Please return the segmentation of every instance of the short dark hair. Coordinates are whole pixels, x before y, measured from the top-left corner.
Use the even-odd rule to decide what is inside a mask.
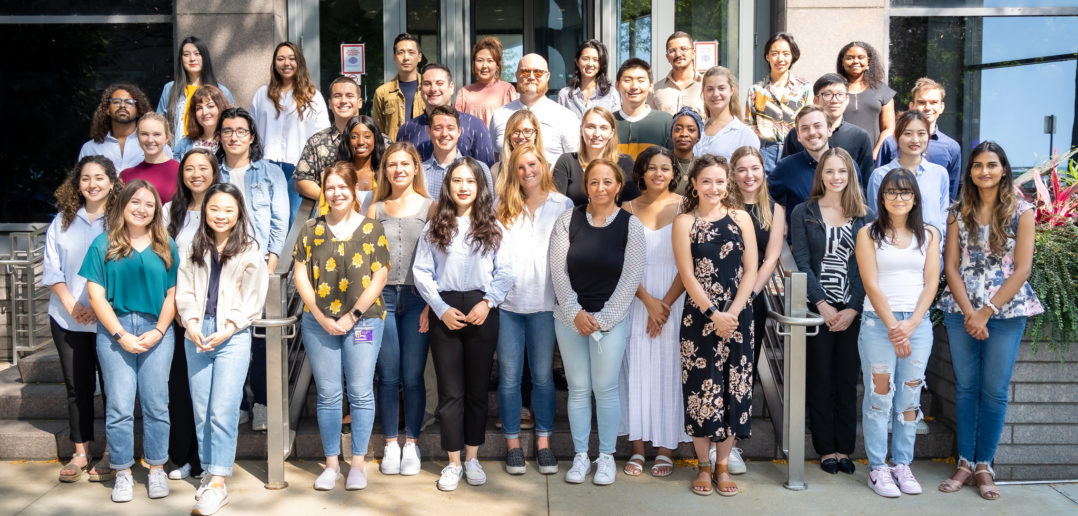
[[[669,36],[666,41],[665,45],[669,46],[670,42],[676,39],[685,38],[689,39],[690,43],[695,43],[692,37],[689,33],[682,31],[676,31]]]
[[[219,127],[223,126],[223,122],[227,119],[240,118],[246,120],[251,136],[251,141],[248,158],[251,163],[261,160],[263,156],[263,151],[262,144],[253,116],[245,109],[241,107],[231,107],[220,114]],[[225,162],[224,144],[219,146],[216,156],[220,164]],[[221,129],[218,129],[219,134]]]
[[[619,81],[624,73],[630,69],[639,68],[643,69],[648,73],[649,82],[652,81],[651,68],[647,62],[639,58],[633,57],[624,61],[619,68],[616,75],[616,80]]]
[[[439,115],[452,117],[456,122],[459,128],[460,124],[460,116],[458,111],[452,106],[447,104],[448,105],[437,106],[432,109],[429,118],[429,122],[433,124],[434,117]]]
[[[835,84],[841,84],[848,89],[849,85],[849,81],[842,75],[835,73],[826,73],[816,80],[813,85],[813,92],[814,96],[819,94],[822,89]]]
[[[416,44],[418,52],[422,53],[420,42],[417,36],[406,32],[400,34],[395,37],[392,48],[393,52],[395,52],[397,46],[400,42],[407,41],[412,41]]]
[[[791,61],[789,66],[792,67],[799,59],[801,54],[798,46],[792,34],[785,32],[778,32],[771,37],[765,44],[763,48],[764,52],[765,60],[767,55],[770,51],[772,45],[779,41],[784,41],[789,45],[791,54]]]
[[[340,75],[331,82],[329,86],[329,91],[331,95],[332,93],[333,87],[338,84],[350,84],[356,87],[358,93],[360,89],[360,85],[356,80],[351,77],[344,75]]]
[[[443,64],[439,63],[431,63],[422,68],[421,75],[425,75],[428,71],[435,70],[440,70],[444,71],[451,82],[452,82],[452,73],[449,67]]]

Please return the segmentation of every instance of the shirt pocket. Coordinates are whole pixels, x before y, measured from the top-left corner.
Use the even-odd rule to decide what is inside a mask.
[[[267,185],[257,183],[249,185],[248,191],[250,195],[250,203],[253,211],[257,213],[269,210],[271,203],[271,193]]]

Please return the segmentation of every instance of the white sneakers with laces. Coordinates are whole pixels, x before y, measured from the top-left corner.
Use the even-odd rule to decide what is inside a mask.
[[[212,486],[210,483],[206,483],[204,487],[199,488],[199,493],[196,504],[192,510],[192,515],[203,516],[208,516],[216,513],[223,507],[229,503],[230,499],[228,495],[227,488],[223,485],[219,487]]]
[[[130,471],[117,471],[115,478],[115,482],[111,494],[112,501],[117,503],[128,502],[133,499],[133,487],[134,483],[132,475]]]
[[[469,485],[476,486],[480,486],[485,484],[487,479],[485,473],[485,472],[477,459],[472,459],[465,462],[464,465],[465,476]]]
[[[916,479],[908,465],[904,464],[897,464],[892,468],[891,472],[894,479],[902,493],[911,495],[922,494],[922,487]]]
[[[395,475],[401,473],[401,449],[397,441],[391,441],[385,445],[383,456],[380,462],[379,469],[382,474],[389,475]]]
[[[899,497],[901,493],[900,489],[895,483],[890,467],[883,465],[869,472],[867,482],[870,488],[877,494],[884,497],[892,498]]]
[[[421,466],[420,454],[416,443],[412,442],[406,442],[401,452],[399,471],[400,475],[410,476],[419,474]]]
[[[440,477],[437,483],[437,488],[442,491],[453,491],[456,489],[463,474],[463,467],[459,464],[450,462],[442,469]]]
[[[582,452],[575,454],[572,465],[565,475],[565,480],[567,483],[578,484],[583,483],[587,475],[590,471],[591,463],[587,453]]]
[[[741,455],[742,451],[741,448],[733,447],[730,452],[727,465],[728,473],[732,475],[739,475],[747,472],[747,466]]]
[[[592,481],[596,485],[610,485],[614,483],[616,476],[616,465],[612,454],[600,453],[598,458],[595,462],[596,466],[596,471]]]
[[[168,477],[163,468],[159,467],[149,469],[147,486],[148,498],[155,499],[167,497],[170,493],[170,489],[168,483]]]

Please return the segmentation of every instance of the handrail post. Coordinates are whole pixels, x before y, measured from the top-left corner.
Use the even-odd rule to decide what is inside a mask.
[[[265,327],[266,354],[267,404],[267,481],[264,488],[274,490],[287,488],[284,471],[285,457],[291,444],[290,440],[289,413],[287,389],[288,367],[286,344],[283,337],[285,328],[279,324]],[[287,287],[280,273],[271,273],[267,295],[266,319],[281,319],[287,316],[286,307],[283,301]]]
[[[787,479],[783,486],[791,490],[803,490],[808,488],[804,480],[805,466],[805,413],[806,357],[806,325],[789,325],[789,333],[785,340],[784,413],[785,429],[782,442],[787,450]],[[789,275],[785,280],[786,293],[784,311],[788,317],[805,317],[809,314],[806,306],[807,294],[807,278],[804,272],[796,272]]]

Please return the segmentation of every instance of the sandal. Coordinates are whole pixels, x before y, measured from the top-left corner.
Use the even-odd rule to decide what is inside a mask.
[[[61,470],[59,476],[59,482],[70,483],[75,482],[80,479],[83,474],[89,467],[89,461],[87,455],[82,453],[73,454],[72,458]],[[82,458],[86,462],[81,466],[75,464],[75,458]]]
[[[704,496],[710,496],[713,492],[711,475],[711,471],[713,464],[709,461],[699,461],[697,464],[697,478],[691,484],[691,492],[697,495]],[[700,480],[701,474],[705,473],[710,477],[706,480]]]
[[[633,454],[629,460],[626,463],[623,469],[624,474],[635,477],[641,475],[646,460],[644,456],[639,454]]]
[[[989,468],[976,470],[973,475],[976,480],[976,484],[979,490],[981,497],[986,500],[993,501],[998,500],[1000,496],[1000,491],[997,485],[994,484],[994,471]],[[980,475],[987,475],[987,480],[986,478]]]
[[[962,461],[957,465],[955,473],[949,478],[944,480],[938,487],[938,490],[945,493],[953,493],[959,491],[963,485],[974,486],[973,473],[968,462]],[[963,479],[957,478],[963,473],[967,476]]]
[[[106,482],[114,479],[116,475],[116,471],[112,469],[106,452],[102,457],[89,471],[88,480],[92,482]]]
[[[737,495],[739,491],[738,485],[734,482],[729,480],[718,480],[721,474],[726,474],[729,478],[728,465],[721,463],[720,464],[716,464],[715,477],[714,477],[719,495],[729,497]]]
[[[651,469],[651,475],[654,477],[665,477],[672,474],[675,465],[670,457],[663,455],[657,455]]]

